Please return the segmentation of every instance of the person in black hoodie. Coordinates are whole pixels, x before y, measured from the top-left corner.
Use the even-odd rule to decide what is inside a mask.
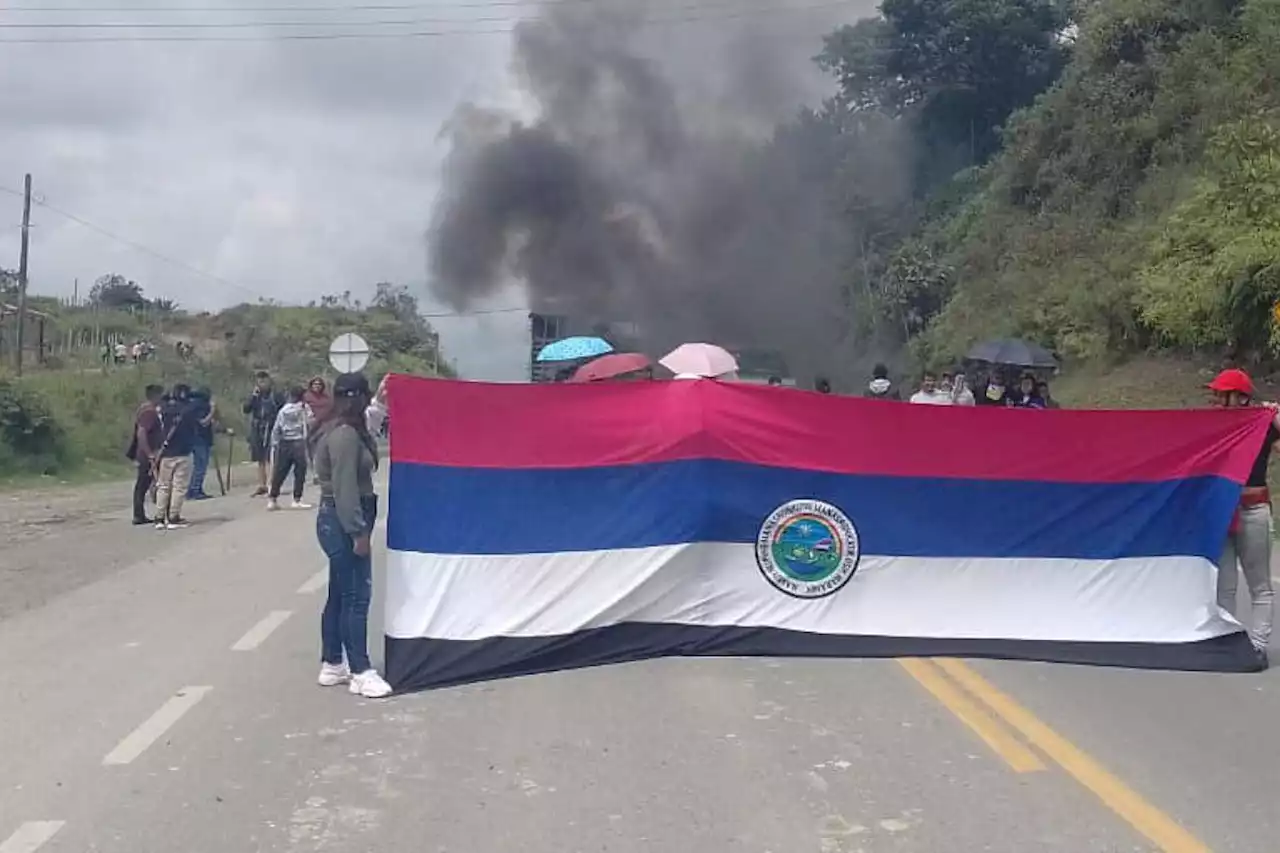
[[[871,381],[865,396],[869,398],[887,400],[901,401],[901,394],[888,377],[888,369],[883,363],[877,363],[873,368]]]
[[[206,500],[212,497],[205,492],[204,485],[212,453],[214,438],[214,424],[216,414],[210,389],[201,387],[192,391],[190,396],[192,413],[197,422],[196,436],[193,448],[193,467],[191,480],[187,493],[188,500]]]
[[[155,469],[157,486],[155,527],[161,530],[173,530],[188,526],[181,514],[190,482],[194,448],[200,424],[192,408],[189,385],[179,384],[174,386],[170,400],[162,406],[160,418],[165,437],[158,452],[158,462]]]
[[[270,435],[279,411],[284,405],[283,396],[274,390],[272,379],[266,371],[259,371],[255,376],[255,388],[243,407],[243,412],[250,417],[248,437],[251,460],[258,465],[259,484],[252,497],[258,497],[268,494],[268,471],[270,460]]]

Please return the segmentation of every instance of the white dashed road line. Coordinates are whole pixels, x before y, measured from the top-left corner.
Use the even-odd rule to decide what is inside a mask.
[[[190,686],[178,691],[147,720],[118,744],[103,760],[103,765],[125,765],[131,763],[178,721],[212,690],[212,686]],[[8,852],[0,849],[0,853]]]
[[[251,628],[231,647],[231,651],[252,651],[262,644],[270,635],[292,615],[292,611],[271,611],[268,615]]]
[[[297,591],[298,594],[312,594],[322,589],[327,585],[329,570],[326,568],[317,572],[299,587]]]
[[[33,853],[54,836],[64,825],[65,821],[32,821],[23,824],[11,835],[7,839],[0,843],[0,853]]]

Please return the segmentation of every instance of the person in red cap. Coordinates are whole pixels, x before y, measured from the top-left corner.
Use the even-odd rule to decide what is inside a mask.
[[[1255,460],[1241,495],[1240,504],[1230,527],[1222,556],[1218,564],[1217,600],[1221,608],[1235,616],[1239,570],[1243,573],[1252,604],[1251,624],[1246,627],[1263,666],[1267,666],[1267,650],[1273,622],[1274,592],[1271,577],[1272,519],[1270,494],[1267,485],[1267,474],[1272,448],[1280,438],[1277,420],[1273,419],[1262,448]],[[1221,371],[1208,386],[1216,405],[1229,408],[1257,405],[1254,384],[1246,371],[1232,368]],[[1275,410],[1276,404],[1262,404]]]

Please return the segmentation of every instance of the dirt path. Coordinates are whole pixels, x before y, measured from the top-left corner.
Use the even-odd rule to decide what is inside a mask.
[[[264,502],[248,498],[253,472],[248,466],[235,470],[235,487],[228,497],[190,503],[184,513],[192,522],[191,530],[168,533],[131,525],[131,481],[30,489],[0,494],[0,542],[5,543],[0,555],[0,620],[38,606],[57,596],[93,582],[126,567],[181,546],[183,539],[251,512],[262,512]],[[209,486],[217,487],[211,474]]]

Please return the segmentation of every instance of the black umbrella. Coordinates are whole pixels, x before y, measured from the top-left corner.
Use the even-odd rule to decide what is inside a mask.
[[[976,345],[968,352],[967,358],[972,361],[987,362],[992,364],[1031,368],[1057,368],[1057,361],[1053,355],[1044,348],[1029,342],[1017,339],[1002,339],[983,342]]]

